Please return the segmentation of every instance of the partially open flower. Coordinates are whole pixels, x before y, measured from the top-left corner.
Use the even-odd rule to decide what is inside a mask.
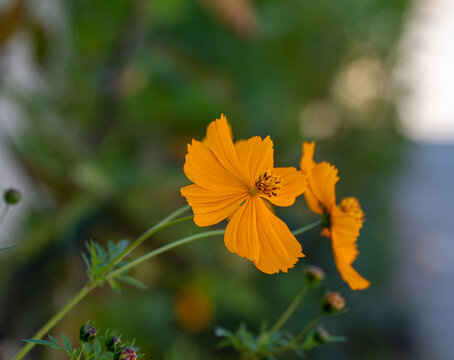
[[[97,329],[94,327],[90,325],[86,324],[87,325],[82,325],[80,329],[80,335],[79,337],[81,342],[90,342],[96,337],[97,333]]]
[[[135,360],[137,359],[137,355],[135,351],[131,348],[129,347],[125,347],[120,353],[119,359],[122,360]]]
[[[325,296],[322,301],[322,309],[325,313],[332,314],[333,314],[341,310],[345,307],[345,299],[337,292],[330,292],[325,295]]]

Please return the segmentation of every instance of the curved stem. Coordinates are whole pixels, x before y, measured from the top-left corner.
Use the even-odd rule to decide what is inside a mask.
[[[147,260],[148,260],[158,255],[168,251],[174,248],[201,238],[209,237],[219,235],[223,235],[225,232],[225,230],[216,230],[212,231],[209,231],[182,238],[171,243],[163,246],[144,255],[138,258],[111,272],[105,276],[105,281],[115,277]]]
[[[55,315],[34,335],[32,339],[37,340],[41,339],[51,329],[65,316],[67,312],[83,299],[93,288],[87,284],[72,298],[67,302],[59,312]],[[15,357],[14,360],[18,360],[23,358],[36,344],[34,343],[27,343]]]
[[[307,283],[300,291],[286,310],[276,322],[272,328],[270,329],[269,334],[271,335],[278,331],[286,322],[290,317],[296,309],[303,299],[309,287]]]
[[[325,314],[321,311],[302,331],[302,332],[295,337],[292,342],[285,346],[281,348],[274,351],[272,351],[267,355],[275,355],[297,348],[299,344],[306,336],[315,326],[322,319]]]
[[[192,215],[175,220],[171,221],[181,214],[191,208],[187,205],[185,205],[169,215],[154,226],[148,230],[140,236],[123,251],[110,263],[108,268],[106,272],[107,272],[115,265],[141,244],[152,235],[161,230],[167,227],[193,218]]]
[[[322,222],[320,220],[315,222],[297,229],[293,230],[292,233],[295,236],[299,235],[303,233],[313,229],[319,226],[321,226]]]
[[[296,345],[305,338],[305,337],[309,332],[309,331],[313,329],[318,322],[322,319],[325,314],[322,312],[321,312],[303,329],[301,333],[296,336],[292,343],[293,343]]]
[[[8,204],[6,204],[0,216],[0,225],[2,224],[7,214],[10,207],[10,205]]]
[[[81,357],[84,349],[85,343],[83,343],[81,347],[78,355],[77,360],[80,360]]]

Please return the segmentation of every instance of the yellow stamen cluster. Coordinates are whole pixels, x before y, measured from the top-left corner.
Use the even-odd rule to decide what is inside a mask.
[[[259,194],[270,197],[276,196],[282,188],[282,179],[278,176],[274,174],[271,170],[262,171],[260,175],[255,182],[255,185],[249,191],[249,195],[255,196]]]
[[[347,197],[343,199],[342,200],[339,206],[339,207],[342,211],[347,213],[351,215],[363,223],[365,219],[365,215],[361,207],[358,199],[353,197]]]

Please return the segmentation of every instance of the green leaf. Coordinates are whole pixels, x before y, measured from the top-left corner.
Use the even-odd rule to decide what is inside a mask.
[[[72,351],[72,348],[69,340],[65,334],[63,332],[62,335],[61,335],[63,343],[69,355]]]
[[[215,330],[215,335],[219,337],[228,337],[233,336],[233,333],[230,331],[224,328],[220,327],[216,327]]]
[[[101,346],[100,342],[96,339],[93,344],[93,348],[94,348],[95,355],[99,355],[102,349]]]
[[[329,337],[327,342],[342,342],[346,341],[346,337],[342,336],[331,336]]]
[[[120,294],[121,292],[121,288],[118,282],[114,279],[109,279],[108,282],[112,289],[115,293]]]
[[[23,339],[23,341],[31,343],[33,343],[53,348],[54,346],[50,341],[38,339]]]
[[[136,287],[142,289],[147,289],[147,285],[138,280],[133,277],[126,275],[120,275],[122,276],[118,276],[118,279],[128,284]]]
[[[0,251],[6,250],[12,248],[16,246],[17,245],[9,244],[11,245],[6,245],[2,247],[0,247]]]
[[[91,268],[91,265],[86,255],[84,255],[86,254],[82,252],[81,254],[84,261],[87,267],[88,272]]]
[[[55,348],[61,351],[65,352],[64,350],[55,338],[50,335],[48,335],[48,338],[55,344]]]

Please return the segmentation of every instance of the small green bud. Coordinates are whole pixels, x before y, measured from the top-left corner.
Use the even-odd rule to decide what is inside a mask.
[[[337,292],[328,292],[323,299],[321,304],[323,312],[330,314],[333,314],[341,310],[345,307],[345,299]]]
[[[10,205],[14,205],[20,202],[22,195],[20,191],[12,188],[5,190],[3,196],[5,202]]]
[[[94,327],[90,325],[86,324],[87,325],[82,325],[80,329],[80,335],[79,337],[81,342],[85,343],[86,342],[90,342],[96,337],[97,333],[97,329]]]
[[[107,342],[107,347],[108,351],[115,352],[119,351],[121,348],[121,340],[118,336],[114,335]]]
[[[326,343],[329,340],[330,336],[327,330],[322,328],[318,328],[314,333],[313,338],[317,344],[321,345]]]
[[[309,266],[308,266],[305,273],[305,277],[309,285],[315,285],[322,281],[324,278],[324,272],[321,268],[316,266],[311,265]]]
[[[135,360],[137,359],[137,355],[135,351],[131,348],[129,347],[125,347],[120,353],[119,360]]]

